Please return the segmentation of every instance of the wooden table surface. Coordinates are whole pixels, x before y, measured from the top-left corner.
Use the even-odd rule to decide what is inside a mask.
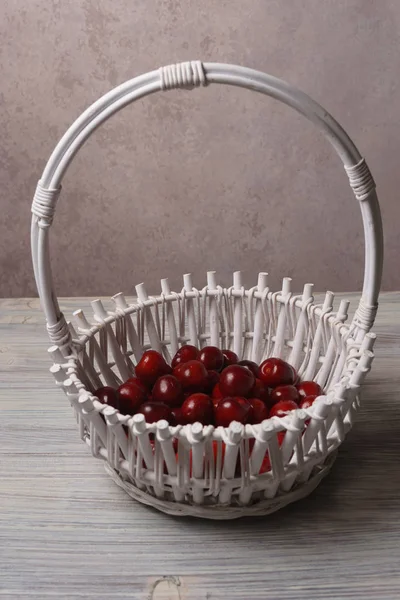
[[[106,476],[102,462],[95,460],[79,438],[69,404],[48,373],[47,340],[38,300],[0,300],[0,597],[14,599],[72,599],[217,600],[387,599],[400,599],[400,293],[383,293],[375,329],[378,336],[375,361],[364,390],[362,408],[356,425],[341,448],[331,474],[310,497],[268,517],[227,522],[172,518],[134,502]],[[87,299],[64,299],[61,306],[66,315],[89,304]]]

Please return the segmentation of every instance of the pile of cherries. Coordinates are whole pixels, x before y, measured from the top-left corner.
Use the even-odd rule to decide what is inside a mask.
[[[145,351],[135,369],[135,374],[118,388],[104,387],[98,389],[95,394],[101,402],[111,406],[126,415],[143,414],[147,423],[153,423],[163,418],[173,425],[183,425],[198,422],[202,424],[227,427],[233,420],[245,424],[257,424],[272,416],[285,417],[291,410],[310,407],[317,396],[322,394],[321,386],[312,381],[299,381],[294,368],[280,358],[268,358],[259,365],[249,360],[240,360],[234,352],[209,346],[199,349],[191,345],[185,345],[178,350],[169,366],[161,354],[153,350]]]

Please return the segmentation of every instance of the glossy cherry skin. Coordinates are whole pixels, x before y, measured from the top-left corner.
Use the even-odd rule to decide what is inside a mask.
[[[268,358],[260,364],[260,373],[259,377],[263,382],[266,385],[273,388],[279,385],[293,385],[297,378],[297,374],[291,365],[279,358]]]
[[[281,385],[283,386],[278,386],[273,389],[270,394],[270,400],[271,406],[281,401],[286,400],[291,400],[298,403],[299,397],[298,390],[292,385]]]
[[[248,420],[248,424],[255,424],[260,423],[264,420],[268,419],[269,415],[269,411],[267,407],[261,399],[253,398],[248,400],[252,408],[251,414]]]
[[[172,375],[165,375],[156,380],[152,392],[152,400],[156,402],[162,402],[170,407],[180,406],[183,400],[183,389],[179,380]]]
[[[232,351],[227,349],[223,349],[222,351],[224,358],[224,363],[223,368],[227,368],[226,367],[231,365],[236,364],[239,362],[239,358],[237,354],[236,353]]]
[[[184,425],[185,421],[182,412],[182,408],[180,407],[175,407],[171,409],[171,424],[174,425]]]
[[[184,402],[181,408],[183,419],[186,424],[198,422],[202,423],[204,425],[210,425],[213,421],[213,405],[211,399],[208,395],[201,393],[195,393],[188,397]]]
[[[138,412],[144,415],[147,423],[153,423],[163,419],[170,421],[171,419],[171,413],[170,408],[166,405],[162,403],[156,402],[147,402],[142,404]]]
[[[251,402],[246,398],[242,397],[234,397],[233,399],[244,407],[247,412],[247,414],[245,420],[246,423],[250,423],[253,422],[253,410]]]
[[[240,396],[245,397],[249,396],[255,382],[255,378],[252,372],[246,367],[238,365],[231,365],[224,369],[221,374],[219,383],[222,394],[226,397]]]
[[[270,399],[270,391],[268,387],[259,379],[256,379],[253,387],[250,393],[250,398],[256,398],[260,399],[267,404],[269,403]]]
[[[147,394],[144,390],[143,386],[140,386],[133,382],[128,382],[123,384],[118,388],[118,392],[120,399],[120,409],[121,413],[131,415],[135,414],[141,405],[148,400]]]
[[[96,396],[99,400],[102,403],[112,407],[120,411],[120,405],[121,401],[118,393],[115,389],[109,386],[103,386],[105,387],[98,388],[95,393]]]
[[[190,360],[190,361],[180,364],[174,369],[173,374],[181,383],[184,391],[203,391],[206,389],[208,381],[208,373],[204,365],[199,360]]]
[[[208,346],[201,349],[199,355],[198,360],[203,363],[208,371],[213,370],[219,372],[223,368],[224,362],[224,356],[221,350],[214,346]]]
[[[124,383],[126,384],[130,384],[132,383],[136,385],[142,389],[146,394],[148,393],[148,389],[144,383],[137,377],[131,377]]]
[[[301,400],[309,396],[313,395],[318,396],[323,394],[323,390],[319,384],[313,381],[302,381],[296,385],[297,391],[298,389],[299,396]]]
[[[212,370],[208,372],[208,376],[206,388],[206,393],[211,394],[216,385],[219,383],[219,379],[220,375],[217,371]]]
[[[224,399],[219,388],[219,384],[217,384],[214,388],[211,397],[211,399],[214,407],[216,407],[219,403],[221,401]]]
[[[142,356],[139,362],[136,366],[135,371],[136,376],[148,387],[152,387],[158,378],[164,375],[171,373],[172,369],[166,362],[162,355],[156,351],[152,350],[147,350]]]
[[[292,411],[298,408],[298,405],[294,401],[290,400],[282,400],[273,406],[270,411],[270,417],[276,416],[283,417],[287,415]]]
[[[308,408],[313,404],[316,399],[320,394],[316,395],[312,395],[306,396],[306,397],[301,399],[299,406],[300,408],[304,409]]]
[[[248,409],[236,400],[228,397],[220,401],[216,408],[214,410],[215,418],[215,422],[216,426],[228,427],[232,421],[236,421],[245,424],[248,416]]]
[[[248,368],[253,374],[255,378],[259,378],[259,367],[254,361],[248,360],[242,360],[238,362],[239,365]]]
[[[221,391],[219,383],[217,383],[214,387],[211,394],[213,399],[220,400],[223,398],[223,395]]]
[[[192,345],[184,345],[178,350],[172,360],[171,365],[173,369],[179,364],[187,362],[191,360],[197,360],[199,355],[199,349]]]

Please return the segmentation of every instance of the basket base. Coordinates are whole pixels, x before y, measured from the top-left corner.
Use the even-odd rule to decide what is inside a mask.
[[[107,473],[119,487],[126,491],[129,496],[142,503],[153,507],[164,513],[175,516],[185,516],[217,520],[227,520],[250,516],[263,516],[274,512],[293,502],[304,498],[314,491],[323,478],[328,474],[337,456],[337,450],[329,455],[326,461],[308,481],[295,489],[271,499],[266,499],[249,506],[203,505],[166,501],[151,495],[139,489],[132,484],[122,479],[116,470],[105,464],[105,469]]]

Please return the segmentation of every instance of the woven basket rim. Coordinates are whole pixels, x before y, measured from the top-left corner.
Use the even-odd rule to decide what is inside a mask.
[[[114,323],[125,316],[142,311],[146,308],[161,304],[165,302],[183,301],[188,298],[208,297],[212,292],[206,286],[199,290],[188,292],[184,288],[179,292],[149,296],[143,301],[137,298],[123,309],[118,307],[116,311],[107,311],[107,317],[102,321],[91,325],[90,331],[73,340],[74,355],[70,355],[66,360],[77,363],[77,353],[88,343],[89,339],[101,331],[105,325]],[[263,428],[269,433],[273,433],[290,430],[292,421],[298,418],[302,419],[311,418],[315,413],[316,404],[307,409],[298,408],[285,417],[271,417],[259,424],[243,426],[241,435],[242,439],[255,439]],[[115,415],[119,423],[129,427],[140,426],[144,421],[143,415],[123,415],[117,410],[103,404],[81,383],[79,391],[83,398],[90,399],[96,411],[108,417]],[[336,312],[323,313],[323,303],[316,303],[312,300],[307,307],[310,316],[323,317],[336,331],[339,336],[358,345],[362,343],[356,341],[351,325],[337,320]],[[251,296],[259,300],[270,300],[274,295],[277,302],[284,303],[285,297],[279,293],[269,290],[267,294],[257,291],[256,286],[248,289],[244,288],[238,293],[238,297],[247,297]],[[206,435],[207,439],[226,442],[229,437],[230,427],[215,427],[211,425],[204,425],[201,432]],[[191,432],[192,425],[175,426],[167,424],[169,435],[180,436],[187,440]],[[345,370],[336,386],[348,389],[351,370]],[[157,423],[145,424],[146,430],[152,433],[157,433],[158,429],[165,429],[166,420]],[[292,300],[295,306],[302,307],[302,294],[294,294]],[[331,407],[334,406],[327,393],[321,394],[320,398]],[[231,288],[221,288],[223,294],[230,294],[238,290]],[[76,310],[74,316],[80,315],[81,311]],[[151,348],[151,344],[146,344],[143,348]],[[54,347],[49,347],[50,354]],[[117,298],[118,294],[111,299]]]

